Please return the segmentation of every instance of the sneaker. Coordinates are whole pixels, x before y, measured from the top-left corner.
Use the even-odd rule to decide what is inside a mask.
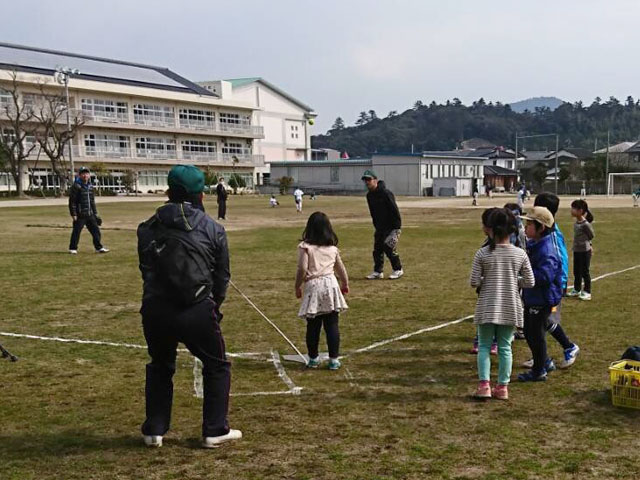
[[[330,358],[329,360],[329,364],[328,366],[329,370],[338,370],[341,366],[341,362],[337,359]]]
[[[533,367],[534,363],[534,362],[533,358],[530,359],[524,362],[520,365],[521,367],[530,369]]]
[[[478,354],[478,345],[476,344],[475,343],[469,353],[474,354]]]
[[[394,270],[390,276],[389,275],[389,279],[397,279],[403,276],[404,273],[402,269],[398,270]]]
[[[227,434],[213,437],[202,437],[202,448],[216,448],[224,443],[242,438],[242,433],[240,430],[230,429]]]
[[[378,279],[382,279],[384,278],[384,274],[381,272],[375,272],[375,271],[365,277],[366,279],[371,280]]]
[[[517,340],[525,340],[525,336],[523,332],[520,330],[516,330],[516,331],[514,335],[514,339]]]
[[[504,384],[498,384],[493,390],[492,396],[496,399],[501,400],[508,400],[509,396],[508,395],[508,385]]]
[[[107,253],[111,250],[107,249],[109,248],[103,247],[99,249],[96,249],[96,253],[102,254]]]
[[[73,249],[69,249],[69,254],[76,255],[78,252],[78,250]]]
[[[479,381],[476,392],[475,391],[474,397],[478,399],[486,399],[491,398],[492,394],[491,390],[490,383],[489,381]]]
[[[146,446],[149,447],[161,447],[162,445],[163,440],[163,436],[157,435],[143,435],[143,439]]]
[[[574,288],[572,290],[567,293],[567,297],[577,297],[582,293]]]
[[[518,380],[522,382],[538,382],[547,380],[547,373],[544,369],[540,372],[536,372],[533,370],[529,370],[529,371],[518,375]]]
[[[311,368],[316,369],[319,367],[320,363],[320,361],[318,357],[314,358],[310,358],[307,363],[307,368]]]
[[[581,300],[588,301],[592,300],[591,299],[591,293],[590,293],[583,291],[581,292],[580,293],[578,298]]]
[[[549,373],[557,369],[556,368],[556,367],[552,359],[553,358],[548,358],[546,362],[545,363],[545,370]],[[521,364],[521,367],[530,369],[533,368],[534,363],[534,359],[529,359]]]
[[[497,344],[492,344],[490,350],[490,354],[493,355],[497,355],[498,353],[498,348]]]
[[[575,361],[580,350],[579,346],[575,344],[570,348],[564,350],[564,360],[559,366],[562,370],[570,367]]]

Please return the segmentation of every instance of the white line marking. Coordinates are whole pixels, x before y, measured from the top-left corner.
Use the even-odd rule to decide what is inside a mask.
[[[287,374],[281,362],[279,353],[273,349],[271,352],[272,357],[272,361],[277,371],[279,376],[287,386],[290,392],[294,395],[299,395],[302,389],[302,388],[295,385],[295,384]]]

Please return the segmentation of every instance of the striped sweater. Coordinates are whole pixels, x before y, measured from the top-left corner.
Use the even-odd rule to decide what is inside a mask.
[[[480,287],[474,318],[474,324],[490,324],[508,325],[523,327],[523,305],[519,292],[519,288],[532,288],[535,282],[533,272],[527,255],[525,251],[510,244],[503,245],[499,243],[492,252],[489,246],[483,247],[477,251],[473,260],[470,282],[472,287]]]

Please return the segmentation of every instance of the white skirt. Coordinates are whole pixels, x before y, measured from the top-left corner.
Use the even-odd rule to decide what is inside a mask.
[[[308,318],[312,318],[319,315],[330,313],[334,311],[341,312],[349,308],[340,289],[340,286],[334,274],[319,277],[308,280],[304,285],[302,301],[298,316],[304,319]]]

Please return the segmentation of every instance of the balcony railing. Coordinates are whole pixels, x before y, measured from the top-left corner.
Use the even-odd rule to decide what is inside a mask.
[[[93,157],[114,158],[131,158],[131,148],[122,148],[114,149],[95,147],[85,146],[85,155]]]
[[[136,148],[136,158],[155,159],[165,159],[178,158],[175,150],[164,150],[146,149],[142,149]]]
[[[134,114],[134,124],[139,125],[143,125],[159,127],[175,127],[175,116],[150,116],[146,115]]]
[[[108,123],[129,124],[129,117],[128,113],[118,112],[106,112],[100,113],[90,112],[82,110],[74,110],[80,114],[82,119],[86,122],[93,121],[91,122]]]

